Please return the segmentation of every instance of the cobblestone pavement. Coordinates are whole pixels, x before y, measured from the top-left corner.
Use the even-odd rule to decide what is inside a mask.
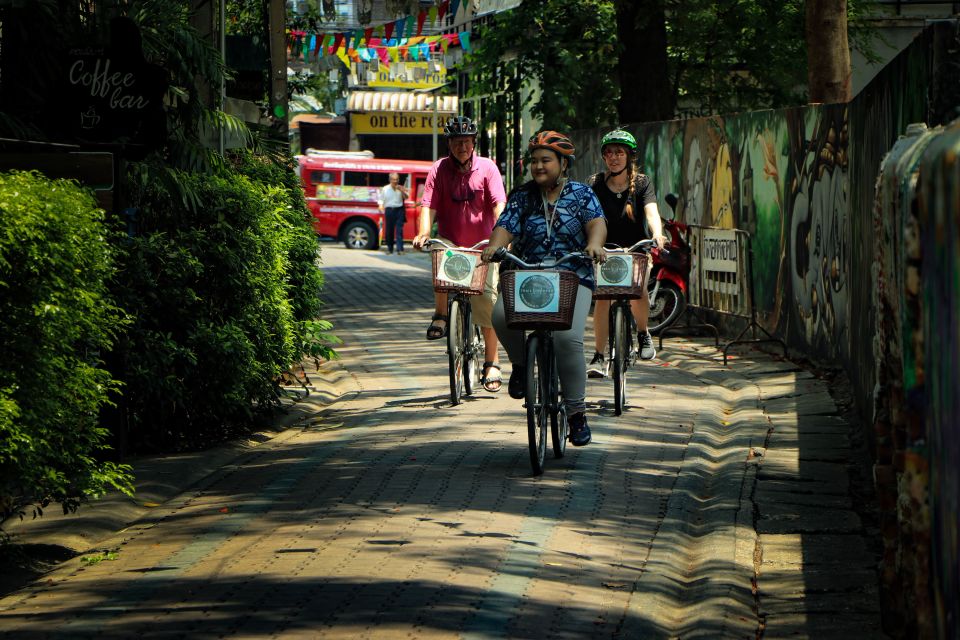
[[[594,443],[548,461],[544,476],[531,477],[521,402],[481,390],[458,407],[449,406],[444,343],[423,340],[431,305],[427,255],[388,256],[324,245],[326,314],[343,340],[342,360],[320,374],[337,380],[338,399],[304,423],[259,446],[37,583],[0,600],[0,637],[150,637],[509,638],[880,637],[873,552],[846,485],[850,462],[848,434],[821,382],[789,363],[743,349],[727,369],[711,344],[670,338],[657,360],[630,370],[630,405],[622,417],[613,417],[611,383],[592,380],[587,392]]]

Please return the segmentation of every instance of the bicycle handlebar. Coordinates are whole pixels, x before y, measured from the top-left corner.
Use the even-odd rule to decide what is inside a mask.
[[[459,247],[448,243],[436,238],[431,238],[424,242],[423,247],[425,249],[434,245],[440,245],[440,247],[455,250],[460,249],[475,250],[487,245],[489,241],[485,239],[470,247]]]
[[[613,248],[605,247],[604,248],[607,253],[630,253],[635,251],[639,251],[643,253],[648,253],[657,246],[656,240],[652,239],[644,239],[627,248],[624,248],[614,245]],[[659,250],[664,254],[669,254],[669,251],[664,247]]]
[[[528,269],[548,269],[553,268],[566,261],[581,258],[591,258],[584,252],[574,252],[566,254],[558,259],[546,260],[536,263],[528,263],[509,251],[504,247],[500,247],[491,257],[491,262],[500,262],[506,259],[523,268]]]

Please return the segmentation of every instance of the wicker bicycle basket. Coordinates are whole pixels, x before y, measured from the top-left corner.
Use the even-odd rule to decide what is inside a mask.
[[[607,256],[607,263],[597,266],[597,281],[600,282],[599,273],[601,269],[615,267],[615,261],[617,257],[627,255],[633,257],[632,271],[629,280],[625,280],[625,286],[602,286],[598,285],[593,295],[593,300],[603,300],[620,298],[637,299],[647,295],[646,288],[646,280],[648,271],[649,255],[641,253],[632,253],[628,254],[614,253]]]
[[[572,271],[546,271],[542,273],[559,273],[559,303],[557,312],[541,312],[519,311],[515,310],[515,290],[517,273],[531,273],[531,271],[520,272],[512,270],[500,273],[500,294],[503,298],[506,323],[509,329],[545,329],[562,331],[571,328],[579,283],[579,277]]]
[[[469,296],[482,294],[487,277],[489,265],[479,261],[480,250],[457,249],[455,250],[443,249],[432,250],[433,289],[438,292],[462,293]],[[477,256],[477,264],[473,271],[469,286],[459,284],[438,277],[443,257],[449,250],[456,254],[473,255]]]

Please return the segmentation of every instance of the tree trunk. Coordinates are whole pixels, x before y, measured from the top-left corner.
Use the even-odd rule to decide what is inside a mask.
[[[847,30],[847,0],[806,0],[805,7],[809,103],[831,103],[848,102],[851,98],[851,72]]]
[[[673,118],[675,107],[675,93],[671,85],[668,67],[666,25],[663,0],[616,0],[617,33],[621,48],[618,61],[618,72],[621,92],[618,110],[621,124],[667,120]]]

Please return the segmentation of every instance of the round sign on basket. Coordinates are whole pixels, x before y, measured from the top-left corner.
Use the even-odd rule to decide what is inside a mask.
[[[630,265],[624,257],[620,256],[610,256],[600,267],[600,272],[603,280],[610,284],[621,284],[628,276],[630,272]]]
[[[465,279],[472,272],[473,264],[469,259],[462,254],[454,253],[447,256],[443,266],[443,271],[445,278],[451,281],[459,282]]]
[[[543,276],[537,275],[532,275],[524,280],[519,289],[519,296],[522,302],[529,308],[535,310],[543,309],[552,303],[556,295],[556,291],[554,283],[549,279]]]

